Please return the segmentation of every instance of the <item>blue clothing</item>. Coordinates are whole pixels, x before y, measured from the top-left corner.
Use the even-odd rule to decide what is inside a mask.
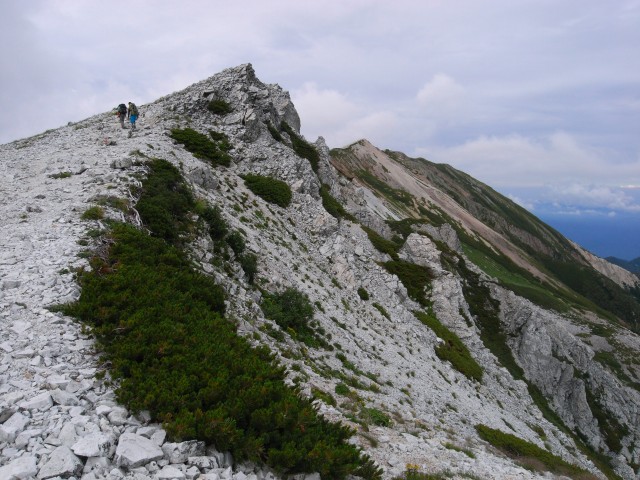
[[[134,125],[137,119],[138,115],[134,114],[131,114],[129,118],[132,125]]]

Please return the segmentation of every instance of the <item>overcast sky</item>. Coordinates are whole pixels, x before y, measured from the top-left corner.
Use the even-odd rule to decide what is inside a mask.
[[[640,0],[393,0],[256,1],[170,0],[0,0],[0,144],[37,133],[111,109],[120,102],[147,103],[230,67],[250,62],[263,83],[277,83],[290,92],[302,120],[302,132],[309,141],[323,135],[330,147],[341,147],[365,137],[377,146],[455,166],[513,198],[536,213],[550,211],[576,214],[629,215],[640,220]]]

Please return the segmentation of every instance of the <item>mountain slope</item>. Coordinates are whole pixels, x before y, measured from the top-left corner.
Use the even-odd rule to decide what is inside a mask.
[[[125,478],[157,478],[170,461],[184,472],[222,474],[212,463],[230,465],[230,457],[209,451],[206,462],[171,457],[172,442],[164,442],[160,458],[132,467],[121,454],[131,435],[161,435],[161,426],[123,414],[111,386],[100,378],[106,367],[90,354],[91,343],[68,317],[41,308],[79,298],[73,278],[62,268],[90,268],[78,240],[103,258],[111,242],[107,219],[142,223],[136,200],[154,157],[172,163],[182,175],[200,208],[179,221],[190,226],[181,237],[196,269],[212,278],[225,291],[225,316],[251,345],[268,347],[286,369],[287,382],[312,399],[324,418],[345,423],[357,432],[352,440],[383,468],[383,478],[393,478],[409,471],[459,478],[546,478],[563,474],[578,478],[636,478],[640,429],[635,409],[640,402],[636,358],[640,345],[637,334],[598,315],[587,300],[573,292],[531,252],[558,252],[571,258],[577,254],[561,237],[514,207],[499,204],[501,199],[485,192],[460,204],[450,192],[463,197],[468,185],[482,186],[462,173],[435,169],[433,182],[422,172],[367,144],[368,157],[340,163],[320,138],[312,145],[299,135],[300,120],[287,94],[279,86],[262,84],[248,64],[224,72],[141,108],[138,133],[129,138],[108,113],[34,137],[0,147],[3,192],[15,192],[17,182],[24,188],[3,204],[2,231],[17,232],[3,244],[21,243],[3,258],[3,305],[11,322],[0,328],[3,342],[14,342],[20,354],[6,353],[2,383],[2,465],[18,467],[18,460],[33,462],[33,470],[43,477],[55,450],[67,444],[71,430],[80,441],[101,430],[111,446],[95,452],[97,460],[69,453],[95,478],[103,478],[116,468]],[[313,310],[312,339],[274,315],[269,303],[290,290],[307,297]],[[274,203],[273,191],[255,193],[249,174],[283,181],[291,190],[290,203]],[[35,402],[45,397],[55,380],[68,382],[60,391],[76,388],[84,414],[59,402]],[[204,152],[173,139],[188,129],[209,137],[218,148]],[[36,432],[6,424],[10,410],[28,412]],[[235,463],[235,474],[274,478],[265,468]],[[509,289],[512,285],[547,302],[557,296],[555,310],[544,308]],[[242,263],[239,244],[257,260],[251,279]],[[227,227],[224,235],[207,223],[207,205]],[[98,206],[106,217],[81,221],[82,214]],[[512,217],[522,215],[523,224],[514,238],[508,223]],[[29,338],[19,336],[23,323],[38,331]],[[77,352],[63,342],[81,339],[83,351]],[[39,249],[48,254],[37,264],[30,257]],[[507,433],[529,442],[524,450]],[[106,276],[117,264],[95,272]],[[111,416],[104,407],[121,413]]]
[[[539,280],[569,304],[584,304],[584,297],[593,304],[616,315],[631,327],[637,330],[640,317],[640,303],[629,291],[638,287],[638,278],[622,269],[588,253],[519,206],[482,183],[447,165],[435,164],[423,159],[413,159],[399,152],[381,151],[366,141],[359,141],[345,149],[333,149],[332,154],[333,165],[344,174],[375,190],[378,181],[408,195],[403,203],[392,198],[389,202],[397,216],[428,220],[432,206],[444,213],[462,238],[468,254],[486,256],[529,278],[531,284]],[[378,195],[385,198],[385,191],[378,189]],[[533,291],[529,298],[535,301],[537,297]],[[606,290],[608,299],[598,294]],[[544,306],[554,306],[552,302]]]

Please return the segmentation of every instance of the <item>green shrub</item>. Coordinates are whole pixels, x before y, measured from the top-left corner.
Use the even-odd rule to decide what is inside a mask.
[[[373,303],[372,306],[378,310],[382,315],[388,319],[390,319],[390,316],[386,310],[383,306],[377,303]]]
[[[406,470],[404,474],[398,477],[394,477],[393,480],[445,480],[451,477],[450,475],[436,474],[429,474],[417,471],[418,470]]]
[[[381,411],[375,408],[362,408],[359,415],[362,420],[368,424],[387,427],[391,426],[391,420],[388,415]]]
[[[316,174],[318,172],[320,157],[315,147],[304,140],[284,121],[281,124],[281,130],[285,131],[290,137],[294,151],[301,157],[307,159],[310,163],[313,170]]]
[[[346,211],[342,205],[330,194],[328,185],[322,184],[319,191],[322,201],[323,206],[327,212],[336,218],[344,218],[352,221],[357,222],[356,218]]]
[[[413,206],[413,196],[405,190],[392,188],[385,181],[381,180],[373,174],[361,168],[357,173],[360,178],[371,187],[379,192],[392,202],[392,203],[400,205],[404,207],[409,206],[409,207]]]
[[[277,128],[274,127],[271,123],[267,122],[267,126],[268,130],[273,138],[277,141],[282,143],[283,141],[284,143],[284,139]]]
[[[174,243],[189,229],[190,223],[187,213],[193,208],[195,203],[190,190],[182,178],[179,171],[170,162],[160,159],[155,159],[147,163],[150,173],[142,183],[142,194],[136,206],[143,223],[151,230],[152,235],[164,239],[169,242]]]
[[[394,242],[386,239],[372,229],[368,227],[362,226],[362,229],[366,232],[369,239],[373,246],[379,251],[386,254],[390,255],[393,260],[399,260],[398,253],[400,246],[402,246]]]
[[[224,149],[220,148],[217,142],[210,141],[209,137],[190,128],[183,129],[171,129],[171,137],[179,143],[184,145],[185,149],[193,154],[197,158],[207,160],[214,165],[230,166],[231,158]]]
[[[89,208],[81,215],[81,220],[99,220],[103,218],[104,218],[104,210],[99,206],[93,206]]]
[[[365,301],[368,300],[369,300],[370,297],[368,292],[367,291],[367,290],[362,287],[358,288],[357,292],[360,298]]]
[[[232,112],[233,110],[229,103],[224,100],[220,99],[215,99],[210,101],[207,105],[207,109],[214,114],[219,115],[225,115]]]
[[[234,231],[226,236],[225,240],[226,242],[237,257],[241,255],[245,248],[245,240],[243,235],[238,231]]]
[[[336,385],[334,390],[336,394],[343,396],[350,396],[351,392],[351,391],[347,385],[341,382]]]
[[[91,269],[78,275],[82,289],[79,301],[59,308],[65,313],[76,317],[91,326],[113,377],[118,383],[117,398],[132,411],[148,410],[154,421],[162,421],[171,440],[199,439],[231,453],[237,461],[247,460],[264,463],[280,473],[319,471],[323,479],[342,479],[352,474],[380,480],[382,471],[356,447],[346,442],[353,431],[341,425],[330,423],[318,415],[310,401],[302,398],[284,383],[284,371],[266,347],[252,348],[247,340],[237,334],[234,325],[223,317],[225,306],[223,289],[209,277],[192,270],[192,263],[184,252],[151,229],[153,237],[132,226],[117,224],[111,231],[108,251],[91,259]],[[159,175],[164,179],[171,170],[150,168],[150,176]],[[143,187],[141,201],[148,201],[149,190]],[[146,185],[167,184],[150,178]],[[186,220],[176,219],[178,224],[187,224]],[[299,309],[303,315],[307,313],[304,307]]]
[[[128,212],[129,208],[129,202],[127,199],[114,196],[98,196],[95,201],[101,205],[108,206],[123,212]]]
[[[254,253],[249,253],[240,256],[239,261],[241,267],[246,277],[249,284],[253,284],[257,270],[257,257]]]
[[[290,204],[292,197],[292,193],[291,189],[287,183],[270,177],[252,174],[248,174],[241,177],[245,180],[245,185],[255,194],[259,196],[269,203],[272,203],[285,208]]]
[[[206,222],[209,228],[208,229],[209,234],[213,240],[222,240],[227,234],[229,229],[228,225],[221,212],[220,208],[216,205],[215,207],[206,207],[201,214],[201,218]]]
[[[312,385],[311,390],[312,398],[321,400],[328,405],[333,406],[337,405],[335,398],[329,393],[322,390]]]
[[[281,293],[270,294],[266,293],[263,298],[262,309],[266,317],[274,321],[284,330],[291,329],[295,331],[301,331],[310,328],[309,323],[313,317],[314,313],[314,309],[307,295],[294,288],[289,288]]]
[[[74,173],[67,171],[63,171],[65,172],[54,173],[56,174],[50,174],[49,177],[53,179],[62,179],[71,177],[73,174]]]
[[[430,286],[433,276],[428,268],[404,261],[390,261],[382,264],[388,272],[396,275],[405,287],[410,298],[411,298],[423,306],[428,307],[429,305],[425,293],[426,288]]]
[[[224,152],[228,152],[233,149],[233,147],[230,142],[226,134],[212,130],[209,130],[209,134],[212,139],[216,142],[218,148]]]
[[[483,373],[483,369],[472,357],[468,349],[462,342],[458,336],[442,324],[435,316],[423,312],[417,311],[413,313],[422,323],[432,329],[437,336],[444,341],[435,348],[436,355],[442,360],[450,362],[454,368],[467,377],[467,378],[481,382]]]
[[[491,428],[482,424],[478,424],[475,428],[481,438],[488,442],[521,464],[537,466],[541,463],[544,471],[580,478],[596,478],[584,470],[567,462],[545,450],[512,434],[505,433],[499,430]]]

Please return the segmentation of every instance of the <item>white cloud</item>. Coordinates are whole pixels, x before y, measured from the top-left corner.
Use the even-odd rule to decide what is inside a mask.
[[[307,82],[299,89],[292,92],[292,99],[301,117],[302,123],[301,131],[308,139],[313,140],[319,136],[323,136],[330,147],[341,147],[363,138],[370,138],[383,139],[389,137],[398,123],[396,113],[387,111],[372,111],[364,105],[360,105],[350,99],[344,94],[332,89],[321,89],[314,82]]]
[[[620,189],[601,185],[587,185],[574,183],[566,186],[552,186],[549,193],[549,199],[559,207],[574,206],[584,209],[588,208],[607,209],[614,211],[607,214],[615,213],[616,211],[640,213],[640,204],[631,196]]]
[[[614,163],[606,151],[601,151],[578,141],[574,136],[564,132],[558,132],[537,138],[516,134],[501,136],[481,136],[462,144],[449,147],[430,146],[416,149],[416,155],[425,156],[438,163],[448,163],[493,186],[522,187],[533,187],[563,183],[572,180],[588,183],[595,179],[604,184],[619,184],[638,178],[640,174],[640,160]]]
[[[421,106],[438,115],[449,115],[457,113],[465,100],[466,92],[464,88],[451,77],[442,73],[438,73],[418,91],[416,98]]]

